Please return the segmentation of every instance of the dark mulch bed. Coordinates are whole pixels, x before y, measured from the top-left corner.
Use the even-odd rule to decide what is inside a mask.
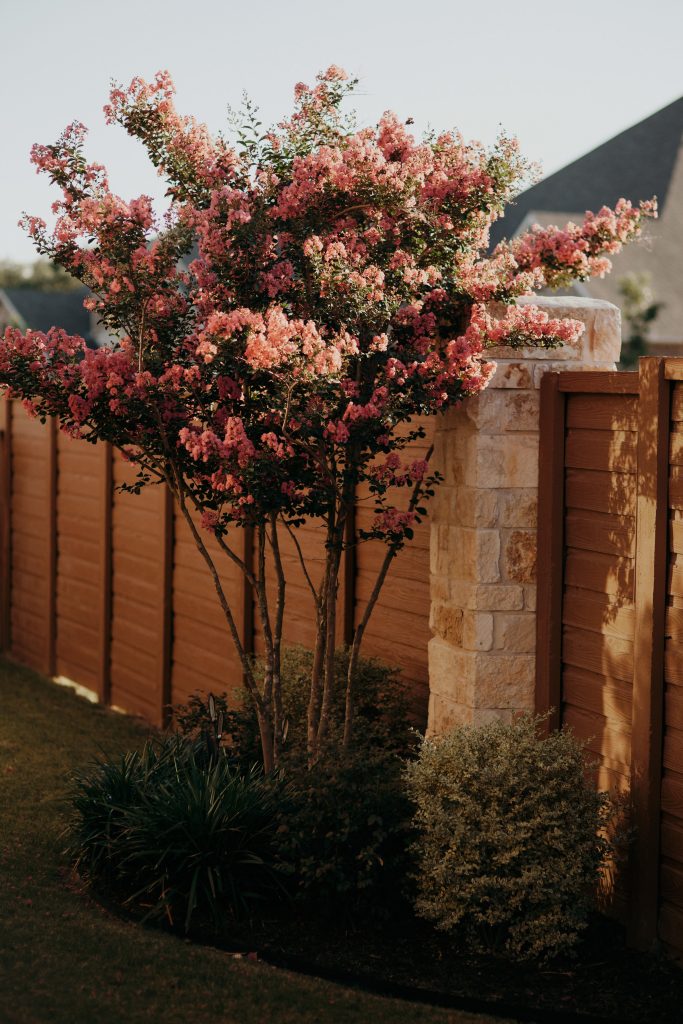
[[[399,988],[423,990],[425,1000],[491,1012],[496,1005],[501,1014],[521,1019],[557,1021],[565,1014],[645,1024],[645,1022],[683,1022],[683,969],[664,955],[645,954],[626,948],[623,928],[598,914],[592,920],[575,959],[556,962],[544,968],[514,965],[502,960],[458,952],[447,938],[406,911],[388,921],[367,919],[360,925],[343,927],[333,919],[315,920],[294,914],[286,920],[275,920],[233,939],[245,949],[260,949],[265,958],[286,966],[299,967],[350,983],[355,982],[399,995]]]
[[[518,965],[492,957],[468,954],[425,922],[416,919],[406,907],[388,917],[367,915],[364,920],[345,924],[336,915],[315,918],[292,905],[288,913],[249,925],[236,925],[220,938],[210,930],[197,931],[194,940],[261,959],[275,965],[380,993],[465,1010],[493,1013],[523,1021],[550,1022],[574,1021],[617,1022],[628,1024],[679,1024],[683,1019],[683,968],[662,953],[641,953],[626,947],[624,930],[617,923],[595,914],[574,959],[559,960],[545,967]]]

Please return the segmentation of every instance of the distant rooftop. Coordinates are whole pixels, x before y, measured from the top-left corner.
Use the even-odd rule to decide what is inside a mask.
[[[527,190],[506,210],[505,217],[494,225],[491,238],[494,245],[503,237],[513,237],[530,211],[574,211],[582,214],[587,210],[597,211],[602,205],[613,206],[621,196],[634,202],[657,195],[661,214],[666,209],[683,134],[683,96],[649,117],[627,129]]]
[[[492,229],[492,244],[525,231],[534,224],[563,226],[567,221],[581,222],[587,209],[596,212],[603,205],[613,206],[620,197],[636,202],[658,196],[659,219],[645,223],[642,239],[626,247],[623,252],[612,258],[613,270],[608,277],[575,284],[570,293],[606,300],[620,306],[619,281],[627,274],[648,274],[655,300],[664,304],[650,331],[651,352],[681,355],[683,340],[683,96],[524,192]]]
[[[76,334],[88,340],[91,332],[90,314],[83,306],[83,301],[90,291],[84,287],[76,290],[66,292],[48,291],[32,288],[8,288],[0,290],[0,297],[5,296],[21,320],[24,327],[45,332],[54,326],[64,329],[68,334]]]

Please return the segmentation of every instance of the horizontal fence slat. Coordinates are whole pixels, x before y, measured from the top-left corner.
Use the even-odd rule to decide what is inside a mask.
[[[632,394],[637,395],[639,391],[639,377],[637,372],[584,370],[586,371],[566,371],[559,374],[559,390],[566,393],[597,394]]]

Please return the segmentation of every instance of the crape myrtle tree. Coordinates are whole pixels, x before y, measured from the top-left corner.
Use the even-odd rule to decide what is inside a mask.
[[[357,129],[341,104],[356,83],[332,66],[311,87],[297,84],[292,117],[265,133],[248,101],[230,142],[175,110],[173,84],[167,72],[112,91],[104,116],[140,140],[167,185],[168,210],[157,217],[147,195],[127,202],[110,191],[105,168],[84,158],[85,127],[72,123],[53,146],[35,145],[31,160],[61,191],[50,231],[42,219],[26,216],[23,222],[39,251],[92,289],[87,303],[115,341],[97,352],[55,327],[46,333],[8,329],[0,346],[0,382],[42,419],[58,416],[62,430],[88,441],[107,440],[137,467],[135,489],[162,482],[171,489],[213,580],[259,723],[265,771],[279,764],[285,730],[280,674],[286,583],[280,544],[285,533],[292,537],[316,610],[316,635],[308,712],[308,757],[313,763],[329,735],[340,564],[345,545],[375,538],[385,544],[385,557],[350,650],[343,744],[352,742],[355,668],[365,629],[392,561],[422,517],[439,475],[429,470],[429,459],[410,460],[409,445],[424,434],[414,418],[439,413],[485,389],[494,369],[485,352],[492,345],[551,347],[578,338],[582,324],[550,318],[535,306],[513,304],[518,296],[607,272],[609,255],[640,233],[643,217],[656,215],[653,201],[635,208],[625,200],[562,229],[536,229],[488,253],[489,228],[530,175],[515,140],[503,135],[490,150],[449,131],[417,141],[395,115],[387,112],[375,127]],[[240,636],[216,562],[224,557],[240,569],[252,587],[265,642],[264,669],[258,673]],[[326,547],[322,579],[312,578],[296,530],[312,516],[322,523]],[[346,528],[361,484],[374,504],[374,521],[364,535],[351,538]],[[243,527],[253,527],[257,553],[252,566],[241,557],[234,535]],[[218,546],[207,545],[205,530],[214,535]]]

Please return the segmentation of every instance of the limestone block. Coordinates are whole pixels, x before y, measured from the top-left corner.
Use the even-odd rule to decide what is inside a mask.
[[[467,416],[478,432],[498,435],[502,432],[537,431],[539,418],[539,395],[536,390],[488,389],[465,405]]]
[[[458,489],[454,488],[449,496],[450,504],[451,522],[464,526],[490,528],[495,527],[498,522],[498,497],[496,491],[464,486]]]
[[[504,421],[504,429],[509,432],[526,431],[538,432],[539,422],[540,398],[538,391],[497,392],[504,395],[507,399],[507,416]]]
[[[430,691],[455,702],[473,706],[473,694],[476,670],[476,659],[481,656],[474,652],[465,651],[450,644],[441,637],[432,637],[428,644],[428,658],[430,685]]]
[[[482,434],[468,440],[468,453],[465,466],[464,481],[467,485],[483,488],[537,487],[538,478],[538,434],[507,435],[497,436]]]
[[[430,692],[462,705],[472,708],[507,708],[523,710],[532,708],[534,699],[535,656],[527,653],[473,652],[454,647],[441,637],[434,637],[429,641],[428,650],[430,681]]]
[[[488,387],[495,389],[505,389],[509,388],[522,389],[529,389],[533,387],[533,366],[519,359],[519,355],[515,361],[501,360],[497,362],[497,368]]]
[[[453,570],[456,557],[456,549],[453,545],[452,531],[456,528],[446,522],[432,523],[430,530],[430,575],[449,577],[453,575]]]
[[[513,530],[506,536],[503,561],[505,576],[508,580],[524,584],[535,582],[536,576],[537,535],[535,530]]]
[[[583,360],[590,364],[597,364],[605,362],[615,363],[619,360],[621,348],[621,313],[617,307],[607,302],[603,302],[595,314],[592,326],[592,332],[584,339],[583,350]]]
[[[585,326],[584,332],[580,339],[578,349],[575,356],[584,366],[594,368],[597,364],[618,362],[621,346],[621,317],[620,310],[612,304],[605,301],[572,296],[530,296],[517,299],[519,305],[535,304],[541,307],[552,317],[565,317],[581,321]],[[565,360],[564,352],[560,356],[560,350],[550,350],[549,355],[554,360]],[[539,354],[534,350],[526,350],[537,359]]]
[[[468,650],[479,651],[487,651],[493,647],[494,627],[494,615],[488,612],[465,610],[463,614],[462,647]]]
[[[516,710],[509,708],[474,708],[469,710],[470,716],[468,724],[475,726],[481,726],[489,724],[493,721],[502,721],[506,724],[512,724],[516,714]]]
[[[476,654],[475,678],[472,687],[472,707],[527,709],[533,708],[535,683],[535,655],[526,653],[500,653],[493,651]]]
[[[536,584],[529,584],[524,586],[524,605],[525,609],[535,612],[537,608],[537,589]]]
[[[429,700],[428,727],[427,736],[443,736],[457,726],[473,724],[473,716],[472,709],[465,705],[457,703],[441,695],[431,692]]]
[[[496,583],[500,578],[500,535],[496,529],[476,529],[461,527],[448,528],[447,539],[449,546],[446,557],[442,562],[437,558],[438,565],[449,564],[452,578],[477,583]]]
[[[436,602],[432,599],[430,611],[430,627],[435,635],[445,640],[451,645],[470,651],[484,651],[492,648],[494,640],[494,617],[491,613],[463,609],[457,606]]]
[[[504,528],[517,527],[537,527],[537,516],[538,500],[536,488],[517,488],[504,492],[498,492],[497,499],[499,514],[499,525]]]
[[[451,593],[450,580],[448,576],[438,575],[434,573],[430,575],[430,601],[433,603],[443,603],[450,602],[451,598]]]
[[[435,602],[432,594],[429,625],[435,635],[447,641],[452,645],[458,647],[463,647],[463,624],[464,610],[458,607]]]
[[[495,615],[493,648],[512,653],[531,653],[535,652],[536,632],[536,617],[528,611],[518,613],[506,613],[500,612]]]
[[[443,482],[450,486],[461,487],[465,482],[466,468],[464,442],[461,451],[452,450],[448,461],[443,470],[437,466],[433,467],[442,473]]]
[[[450,584],[450,593],[451,599],[456,605],[465,609],[488,611],[494,611],[520,610],[524,608],[524,590],[522,586],[503,584],[494,584],[490,585],[473,583],[460,580],[452,580]]]

